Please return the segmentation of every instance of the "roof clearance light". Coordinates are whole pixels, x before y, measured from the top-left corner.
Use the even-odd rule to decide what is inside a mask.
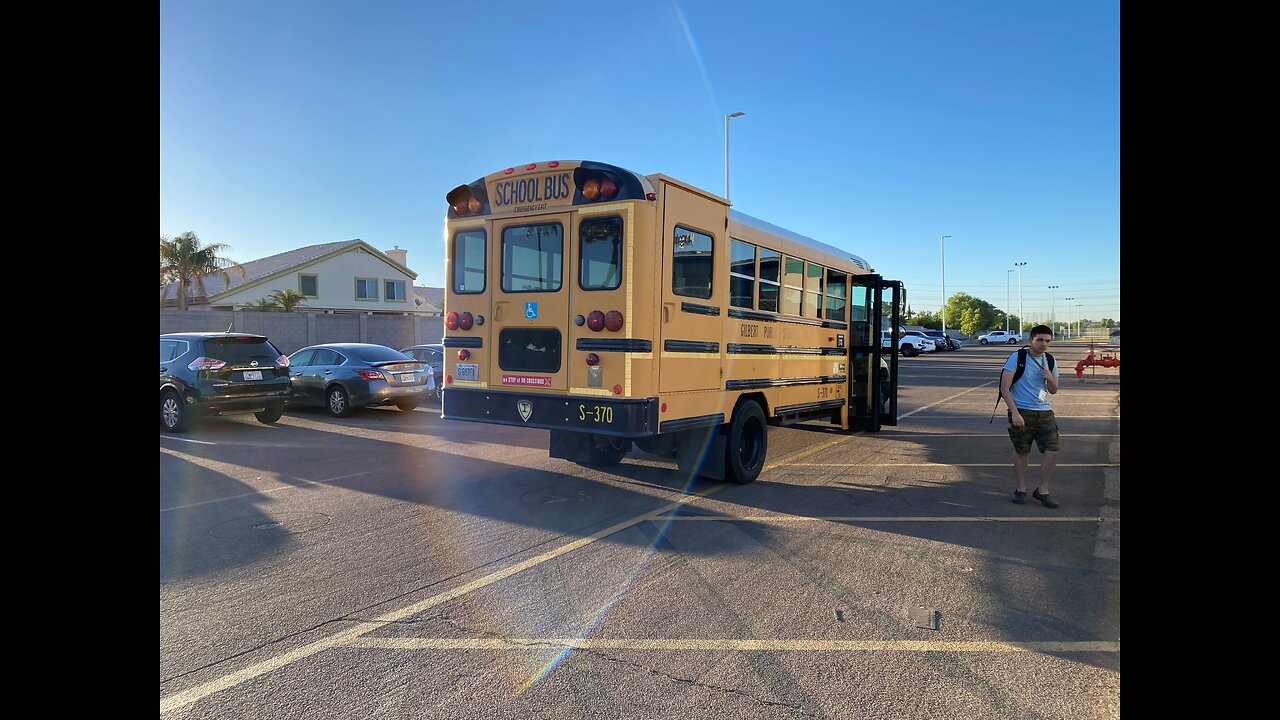
[[[612,332],[617,332],[623,327],[624,321],[623,315],[618,311],[612,310],[604,315],[604,324],[607,329]]]
[[[452,311],[446,314],[445,324],[448,330],[458,330],[459,318],[458,313]]]
[[[584,198],[589,201],[595,201],[600,196],[600,184],[597,179],[593,178],[584,182],[581,191]]]
[[[595,332],[601,331],[605,325],[605,316],[603,312],[596,310],[588,314],[587,321],[587,325],[589,329]]]
[[[656,193],[647,193],[645,198],[649,201],[656,201]]]
[[[617,195],[618,191],[618,185],[611,179],[606,177],[600,180],[600,194],[603,199],[611,199]]]
[[[463,331],[472,329],[473,323],[473,315],[469,312],[462,312],[458,318],[458,325]]]
[[[553,168],[555,168],[559,166],[559,161],[553,161],[548,163],[548,167]]]
[[[503,173],[508,175],[513,173],[514,172],[514,168],[508,168],[503,171]]]
[[[530,163],[526,165],[526,169],[528,170],[532,170],[536,168],[536,163]]]

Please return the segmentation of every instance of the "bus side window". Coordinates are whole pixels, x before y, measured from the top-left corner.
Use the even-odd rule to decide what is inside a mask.
[[[673,294],[710,300],[712,296],[713,241],[710,235],[677,225],[674,230],[673,257]]]
[[[756,246],[734,239],[731,243],[730,288],[730,306],[751,309],[755,307],[754,298],[756,279]]]
[[[761,247],[759,251],[759,276],[760,284],[758,309],[762,311],[779,312],[780,284],[781,253]]]

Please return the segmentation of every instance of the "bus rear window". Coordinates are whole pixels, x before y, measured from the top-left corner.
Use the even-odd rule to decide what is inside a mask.
[[[453,253],[453,288],[455,293],[482,293],[486,286],[486,238],[483,230],[471,230],[455,233]]]
[[[579,285],[585,290],[609,290],[618,288],[620,284],[620,272],[622,241],[622,219],[617,217],[585,219],[579,226],[580,254]]]
[[[543,223],[533,225],[511,226],[504,229],[502,235],[502,288],[504,292],[557,292],[562,286],[563,230],[561,223]]]

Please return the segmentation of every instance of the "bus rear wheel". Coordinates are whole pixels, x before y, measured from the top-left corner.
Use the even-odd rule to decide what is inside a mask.
[[[729,479],[738,484],[747,484],[755,480],[762,470],[767,452],[767,428],[765,415],[758,403],[753,400],[746,400],[736,407],[730,424],[726,450],[726,468]]]

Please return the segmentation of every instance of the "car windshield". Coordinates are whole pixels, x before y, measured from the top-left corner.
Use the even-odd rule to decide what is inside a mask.
[[[228,338],[212,338],[205,340],[203,356],[223,361],[229,364],[247,363],[252,361],[273,360],[281,355],[268,341],[261,338],[249,337],[230,337]]]
[[[413,361],[413,359],[404,354],[389,347],[377,346],[361,347],[353,348],[343,351],[348,354],[368,363],[396,361]]]

